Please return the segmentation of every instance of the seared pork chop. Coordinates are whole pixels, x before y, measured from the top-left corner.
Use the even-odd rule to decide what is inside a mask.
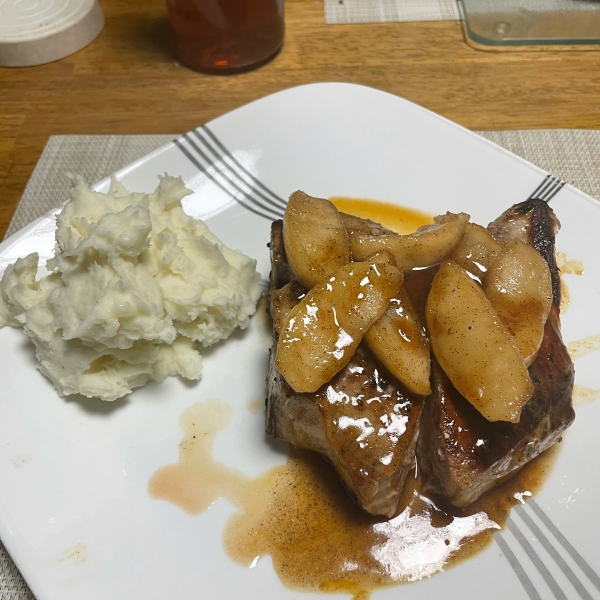
[[[282,234],[282,221],[277,221],[272,224],[271,247],[272,266],[270,299],[274,330],[274,341],[268,378],[267,421],[267,432],[299,447],[320,452],[333,464],[348,490],[362,508],[371,514],[391,517],[395,514],[407,474],[413,465],[422,405],[422,397],[411,394],[376,360],[365,344],[361,344],[348,365],[315,393],[296,393],[277,370],[275,359],[278,338],[289,312],[307,292],[293,277],[286,260]],[[352,227],[373,229],[377,224],[352,217]]]
[[[445,493],[456,506],[465,507],[559,440],[562,433],[573,421],[572,394],[574,375],[573,365],[560,334],[560,278],[555,259],[554,240],[559,224],[552,210],[544,201],[529,200],[511,208],[489,226],[490,232],[503,243],[516,238],[533,246],[547,261],[552,276],[553,290],[553,304],[545,326],[543,340],[536,358],[528,369],[535,388],[532,398],[524,406],[519,423],[489,422],[458,393],[435,360],[432,365],[433,379],[433,394],[427,399],[421,423],[419,445],[419,460],[425,470],[438,482]]]

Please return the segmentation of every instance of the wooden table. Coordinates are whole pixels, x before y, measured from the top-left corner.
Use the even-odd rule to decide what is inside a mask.
[[[372,86],[404,97],[472,129],[600,128],[600,50],[593,47],[582,50],[547,49],[486,52],[476,50],[466,45],[460,24],[453,21],[348,25],[325,25],[322,0],[286,0],[286,36],[284,48],[274,61],[254,72],[232,76],[201,75],[179,65],[174,59],[164,0],[100,0],[106,19],[106,27],[98,39],[79,53],[54,63],[32,68],[0,69],[0,239],[4,234],[25,186],[50,134],[131,134],[183,132],[264,95],[304,83],[326,81],[346,81]]]

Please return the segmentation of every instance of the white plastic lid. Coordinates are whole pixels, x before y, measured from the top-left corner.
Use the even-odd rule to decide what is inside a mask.
[[[74,53],[91,43],[100,33],[104,25],[104,17],[97,0],[0,0],[0,65],[13,67],[38,65],[54,61]]]

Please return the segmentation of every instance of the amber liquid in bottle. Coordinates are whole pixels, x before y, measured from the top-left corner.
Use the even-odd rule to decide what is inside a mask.
[[[170,22],[175,33],[177,55],[182,63],[195,70],[212,73],[228,73],[245,70],[266,62],[278,52],[282,45],[284,31],[283,8],[283,0],[167,0]]]

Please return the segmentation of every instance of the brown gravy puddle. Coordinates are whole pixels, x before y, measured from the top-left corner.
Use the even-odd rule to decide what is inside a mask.
[[[203,513],[218,498],[228,499],[238,509],[229,519],[224,532],[224,544],[229,557],[248,568],[262,555],[270,555],[279,578],[287,587],[308,591],[352,593],[354,600],[367,600],[373,589],[427,577],[479,551],[491,541],[493,532],[504,524],[511,507],[522,497],[537,492],[550,468],[554,451],[546,453],[525,467],[514,477],[464,511],[452,510],[433,495],[425,493],[418,478],[413,477],[406,487],[398,516],[388,521],[367,515],[352,502],[332,468],[316,453],[292,450],[285,464],[252,479],[212,458],[214,437],[229,424],[233,411],[229,405],[218,400],[210,400],[190,406],[179,419],[185,436],[180,444],[179,462],[159,469],[149,481],[149,493],[154,498],[167,500],[193,515]]]

